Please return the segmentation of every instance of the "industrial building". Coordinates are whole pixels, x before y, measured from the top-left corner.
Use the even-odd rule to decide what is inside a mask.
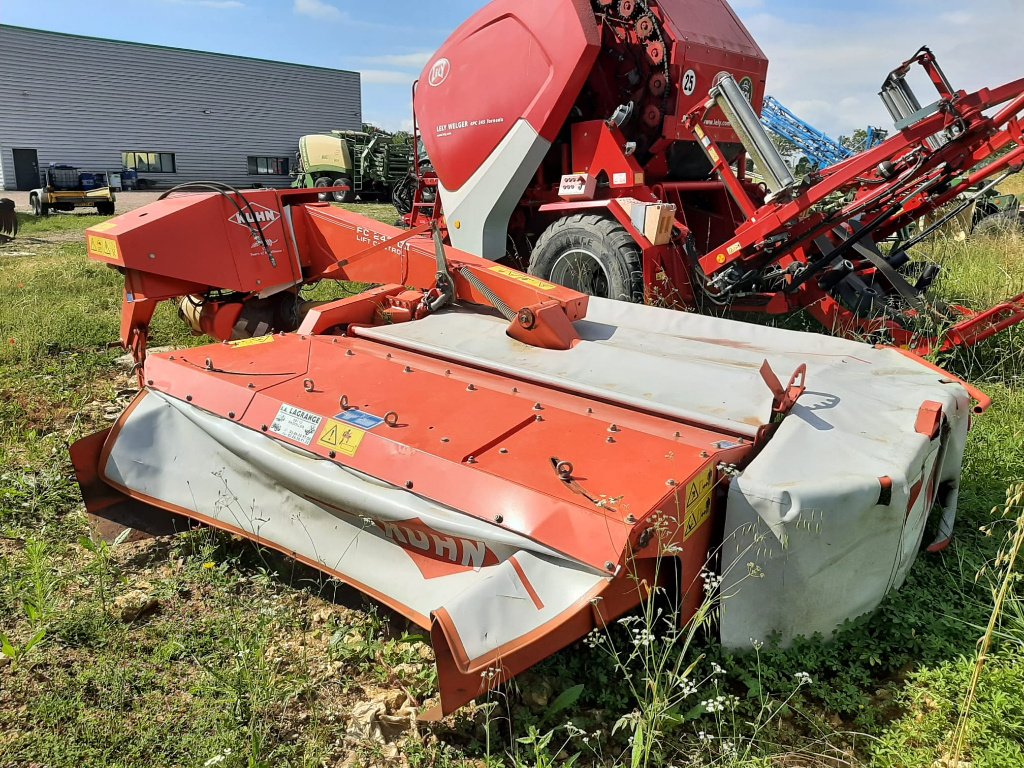
[[[215,180],[238,186],[288,186],[300,135],[336,129],[360,129],[362,121],[359,73],[245,57],[112,40],[0,25],[0,82],[4,83],[4,105],[0,112],[0,189],[30,189],[39,185],[39,171],[51,163],[70,164],[83,169],[115,172],[124,167],[136,170],[141,185],[165,188],[184,181]],[[68,69],[68,62],[89,63]]]

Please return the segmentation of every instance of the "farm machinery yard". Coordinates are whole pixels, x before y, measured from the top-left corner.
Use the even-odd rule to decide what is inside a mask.
[[[428,707],[406,690],[419,718],[444,719],[467,704],[503,696],[516,677],[584,637],[606,634],[661,600],[685,633],[708,629],[719,655],[792,645],[807,654],[811,636],[838,637],[880,605],[888,622],[897,591],[950,548],[961,497],[968,499],[966,539],[976,544],[981,479],[1020,469],[1012,443],[1001,469],[979,468],[978,432],[1007,428],[1019,450],[1018,401],[993,382],[970,383],[996,349],[1010,372],[1018,357],[1023,294],[986,308],[948,293],[928,242],[898,242],[908,223],[940,211],[966,189],[1020,168],[1024,80],[970,94],[952,89],[927,48],[895,69],[884,82],[898,130],[882,144],[800,182],[778,163],[749,104],[760,102],[767,62],[726,4],[701,3],[701,14],[683,14],[684,1],[509,4],[498,0],[461,27],[428,64],[414,99],[431,166],[419,168],[413,209],[401,229],[324,202],[314,190],[239,190],[214,183],[181,186],[150,205],[88,227],[84,254],[123,281],[120,334],[139,389],[117,421],[71,445],[75,473],[89,514],[137,530],[203,525],[255,542],[355,588],[430,634],[437,690]],[[536,47],[519,95],[486,91],[487,66],[466,64],[468,52],[492,49],[497,28],[505,40]],[[839,338],[717,317],[727,311],[782,315],[805,310]],[[189,331],[214,343],[151,351],[172,306]],[[922,109],[903,78],[922,65],[939,98]],[[468,102],[493,119],[465,126],[440,112]],[[748,178],[748,156],[767,184]],[[946,370],[923,359],[942,352]]]

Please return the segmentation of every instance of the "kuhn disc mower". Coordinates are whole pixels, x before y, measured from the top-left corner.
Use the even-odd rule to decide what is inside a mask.
[[[719,575],[728,593],[718,625],[725,644],[745,648],[751,639],[829,633],[846,619],[873,609],[889,590],[901,584],[918,551],[932,506],[943,508],[936,548],[950,537],[969,417],[987,405],[984,395],[905,351],[588,296],[444,245],[425,230],[403,231],[316,201],[316,191],[233,190],[208,184],[202,192],[178,193],[87,230],[89,258],[120,270],[126,279],[120,339],[138,361],[141,392],[113,427],[75,443],[71,453],[89,512],[117,519],[131,507],[139,525],[172,513],[247,537],[346,581],[430,631],[438,667],[441,713],[452,710],[640,604],[660,580],[675,591],[684,621],[702,604],[705,568]],[[155,307],[163,300],[179,301],[186,321],[218,343],[146,356],[146,339]],[[300,288],[324,280],[365,282],[376,286],[327,303],[303,301]],[[764,576],[741,584],[750,561]]]
[[[895,343],[921,354],[973,344],[1024,319],[1024,293],[983,312],[944,303],[928,296],[940,266],[913,260],[909,241],[881,247],[916,220],[939,209],[979,182],[1022,168],[1024,79],[972,93],[954,89],[926,47],[888,74],[879,93],[896,124],[888,141],[797,181],[757,120],[769,62],[724,0],[495,0],[470,18],[444,43],[422,73],[414,97],[415,124],[431,162],[408,220],[414,226],[429,218],[442,223],[453,245],[491,260],[504,260],[534,275],[592,295],[719,314],[727,311],[783,314],[806,310],[835,334]],[[937,91],[933,101],[923,108],[907,77],[918,64]],[[748,177],[748,160],[763,182]]]

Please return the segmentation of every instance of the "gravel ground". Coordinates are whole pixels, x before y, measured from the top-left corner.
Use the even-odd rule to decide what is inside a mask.
[[[116,193],[115,213],[123,213],[140,207],[156,200],[163,190],[154,190],[152,191],[129,191]],[[25,191],[0,191],[0,197],[6,197],[14,201],[17,211],[27,213],[31,212],[28,199],[29,193]],[[59,215],[95,214],[95,208],[81,208],[73,212],[62,213]]]

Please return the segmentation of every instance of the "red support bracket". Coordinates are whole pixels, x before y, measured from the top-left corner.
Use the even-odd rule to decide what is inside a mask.
[[[921,405],[915,423],[915,431],[933,440],[938,436],[942,419],[942,405],[937,402],[928,400]]]
[[[760,375],[773,394],[772,412],[773,418],[780,418],[788,413],[805,390],[807,364],[800,364],[793,373],[787,385],[783,387],[778,377],[766,359],[760,369]]]

